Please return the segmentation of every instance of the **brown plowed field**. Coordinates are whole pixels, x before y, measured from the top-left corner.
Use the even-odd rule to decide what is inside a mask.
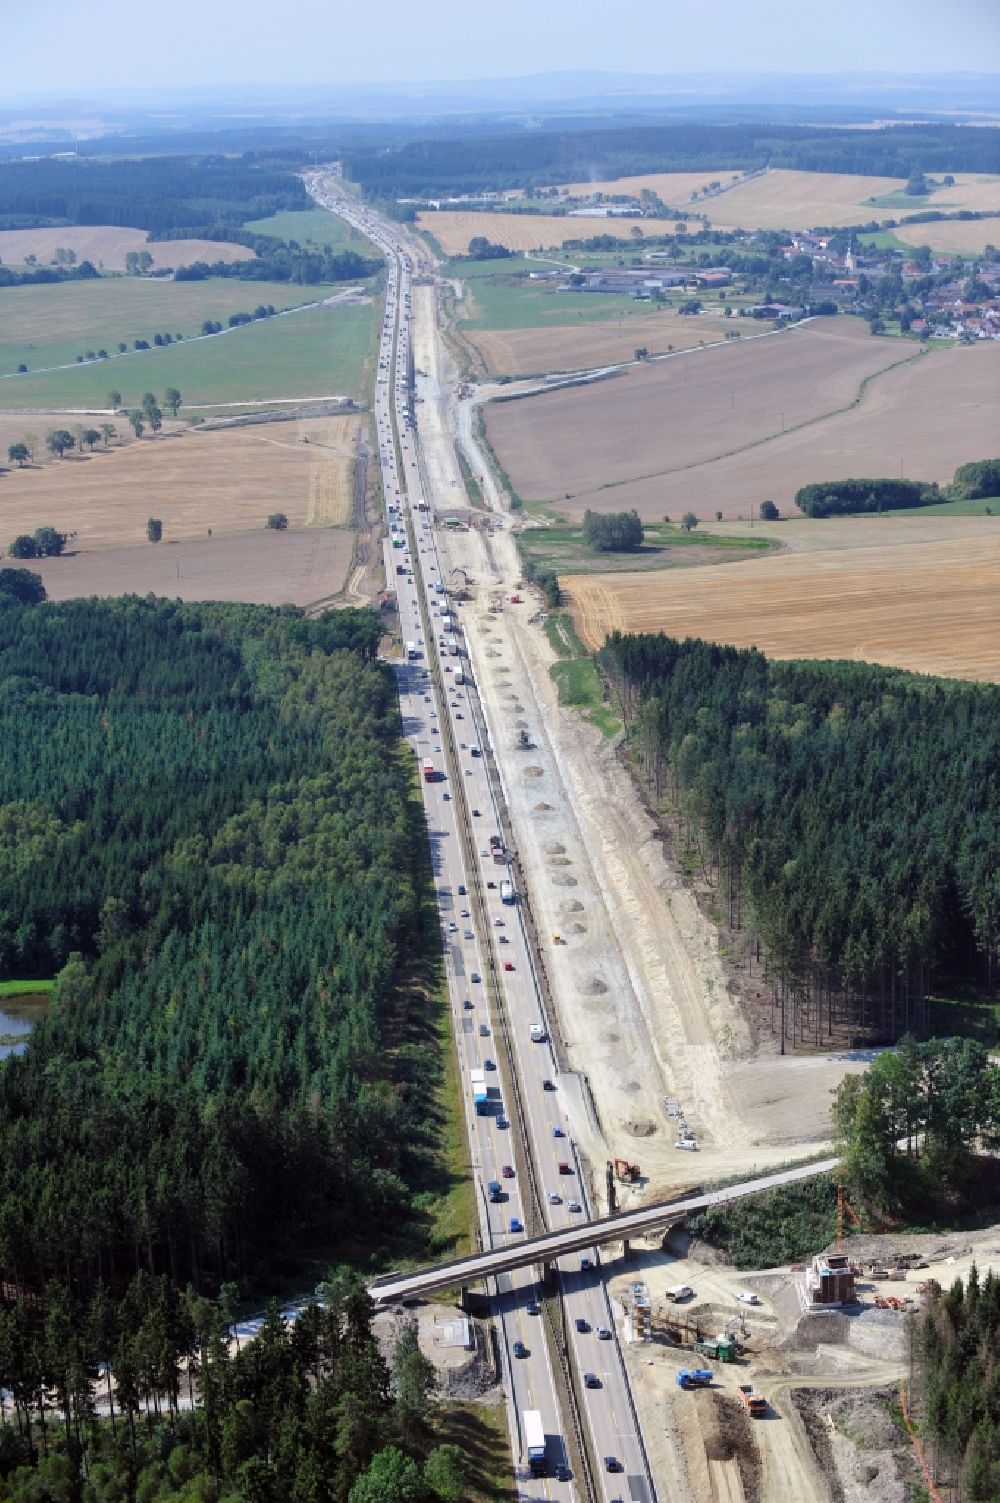
[[[578,631],[589,647],[597,647],[610,631],[664,631],[676,637],[694,636],[744,647],[754,646],[778,658],[847,658],[959,678],[1000,681],[1000,519],[876,519],[794,524],[799,533],[814,527],[817,551],[785,554],[731,565],[724,570],[698,568],[670,573],[572,576],[561,581],[570,598]],[[833,546],[823,549],[824,534]]]
[[[188,265],[198,260],[229,263],[256,258],[256,253],[240,245],[195,239],[147,243],[146,231],[116,226],[63,227],[0,231],[0,259],[4,265],[22,265],[27,255],[34,254],[41,266],[49,266],[58,247],[75,251],[78,262],[89,260],[100,269],[124,271],[126,252],[148,250],[153,257],[155,267]]]
[[[832,318],[771,338],[680,356],[586,388],[580,387],[486,408],[489,435],[518,492],[527,499],[549,500],[574,517],[589,508],[608,511],[635,508],[644,518],[674,517],[690,510],[701,519],[748,517],[764,498],[774,500],[786,516],[794,510],[794,492],[803,484],[853,476],[900,475],[943,482],[965,461],[990,457],[996,448],[996,405],[1000,384],[1000,342],[941,349],[896,365],[916,352],[910,343],[871,338],[860,324]],[[850,407],[862,378],[880,370],[856,407]]]
[[[616,378],[585,387],[574,387],[512,402],[495,402],[486,409],[489,436],[517,491],[527,499],[573,503],[571,510],[595,505],[595,494],[600,490],[602,510],[635,504],[621,487],[630,491],[647,476],[662,478],[755,443],[851,403],[863,379],[916,352],[898,340],[873,338],[859,321],[830,318],[766,337],[745,339],[654,364],[635,366]]]
[[[353,534],[345,529],[330,528],[245,533],[177,543],[114,548],[55,559],[32,561],[27,567],[41,575],[50,599],[149,593],[191,601],[220,600],[269,605],[293,604],[305,607],[328,599],[342,591],[353,553]]]
[[[651,355],[717,342],[743,322],[710,315],[682,316],[666,312],[654,314],[627,315],[620,324],[617,319],[541,329],[482,330],[463,328],[463,336],[478,349],[490,374],[519,376],[556,371],[572,371],[631,360],[637,347],[646,347]]]

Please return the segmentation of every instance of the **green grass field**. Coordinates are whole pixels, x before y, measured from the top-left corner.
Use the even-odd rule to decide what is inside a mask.
[[[554,292],[552,283],[531,282],[527,277],[514,277],[506,273],[497,273],[493,279],[479,278],[465,299],[471,316],[463,321],[463,327],[471,329],[496,329],[539,328],[570,325],[579,322],[603,322],[653,310],[653,305],[625,296]]]
[[[895,510],[881,515],[910,517],[939,516],[1000,516],[1000,497],[991,497],[972,500],[959,500],[940,503],[921,507]]]
[[[198,334],[205,318],[226,323],[230,314],[253,309],[259,304],[288,308],[329,294],[330,288],[305,288],[286,283],[242,281],[222,278],[199,282],[145,280],[122,277],[83,282],[0,289],[0,374],[16,372],[18,364],[25,363],[30,371],[74,361],[77,355],[104,348],[113,356],[120,341],[131,347],[141,337],[151,342],[156,333],[182,334],[186,339]],[[116,361],[101,362],[103,389],[119,384]],[[0,385],[0,405],[9,405],[6,388]]]
[[[527,274],[532,270],[553,270],[552,262],[520,257],[504,260],[472,262],[450,261],[443,268],[444,274],[469,282],[464,303],[469,315],[461,320],[463,328],[472,330],[541,328],[572,325],[579,322],[596,323],[654,314],[659,310],[673,311],[691,295],[679,289],[667,295],[663,303],[636,300],[633,296],[555,291],[555,281],[532,281]],[[713,294],[701,294],[702,306],[711,309],[717,301],[721,312],[723,300],[737,306],[749,299],[728,289],[724,300]],[[587,268],[616,263],[622,258],[615,254],[576,257],[573,262]]]
[[[344,220],[318,207],[310,210],[282,212],[268,218],[247,221],[243,228],[253,233],[274,236],[287,241],[295,241],[303,246],[329,247],[335,252],[349,248],[357,250],[359,254],[369,255],[375,251],[372,244]]]
[[[374,337],[374,304],[350,304],[331,308],[319,306],[251,324],[221,335],[131,354],[121,359],[0,381],[0,409],[105,408],[109,388],[121,391],[126,406],[138,406],[145,390],[161,391],[172,384],[181,390],[186,405],[325,395],[363,396],[369,379]],[[266,284],[240,284],[244,299],[255,299]]]
[[[53,990],[56,984],[54,980],[11,980],[7,981],[0,981],[0,999],[15,996],[19,997],[49,993]]]
[[[526,530],[518,536],[518,546],[522,559],[532,562],[539,571],[551,571],[560,574],[620,571],[649,570],[733,560],[768,551],[777,545],[768,539],[718,535],[698,531],[686,532],[677,524],[644,524],[645,539],[641,548],[630,552],[598,552],[589,548],[584,541],[582,527],[568,524]]]

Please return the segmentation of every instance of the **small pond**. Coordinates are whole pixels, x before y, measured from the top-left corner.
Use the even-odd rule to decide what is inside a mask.
[[[27,992],[0,996],[0,1059],[24,1052],[28,1037],[35,1023],[45,1016],[50,994]]]

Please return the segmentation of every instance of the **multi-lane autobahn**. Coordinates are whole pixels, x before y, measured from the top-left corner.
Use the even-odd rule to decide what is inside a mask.
[[[396,587],[404,658],[396,665],[404,729],[420,768],[429,763],[432,777],[422,782],[448,984],[473,1157],[482,1246],[498,1250],[518,1245],[528,1234],[582,1226],[590,1216],[574,1146],[573,1124],[551,1047],[518,903],[504,903],[501,888],[511,873],[495,843],[503,826],[483,749],[489,736],[454,606],[443,587],[435,538],[434,496],[423,493],[420,449],[410,390],[412,253],[399,233],[318,173],[308,184],[315,198],[356,226],[383,251],[387,265],[386,301],[378,349],[374,413],[388,534],[385,547],[387,580]],[[501,1272],[495,1277],[493,1306],[507,1391],[519,1496],[530,1500],[588,1498],[645,1503],[655,1497],[595,1248],[587,1246],[559,1259],[557,1293],[543,1292],[537,1267]],[[531,1409],[541,1412],[546,1439],[545,1476],[530,1475],[522,1415]],[[472,1096],[486,1087],[485,1110],[476,1111]]]

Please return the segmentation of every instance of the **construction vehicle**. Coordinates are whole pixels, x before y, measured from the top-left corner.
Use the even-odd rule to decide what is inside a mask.
[[[693,1348],[698,1353],[717,1361],[725,1363],[737,1361],[737,1346],[735,1341],[724,1335],[720,1335],[713,1339],[704,1339],[695,1342]]]
[[[617,1157],[614,1161],[614,1169],[616,1178],[622,1183],[633,1184],[638,1182],[640,1177],[640,1165]]]
[[[558,933],[552,933],[552,943],[555,945],[561,945],[563,942],[561,935]]]
[[[742,1384],[738,1386],[738,1395],[744,1408],[749,1415],[755,1418],[764,1416],[767,1411],[767,1403],[764,1397],[755,1390],[752,1385]]]
[[[849,1215],[854,1225],[861,1231],[861,1221],[848,1199],[843,1185],[838,1183],[837,1190],[836,1217],[836,1233],[835,1250],[837,1254],[843,1253],[844,1229],[844,1223],[845,1213]]]
[[[676,1375],[676,1384],[683,1389],[690,1389],[711,1386],[714,1378],[713,1372],[707,1368],[692,1369],[682,1368]]]

